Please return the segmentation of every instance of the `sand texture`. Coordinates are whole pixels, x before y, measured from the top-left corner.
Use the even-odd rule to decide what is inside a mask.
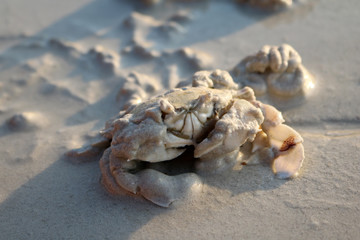
[[[230,1],[155,1],[151,7],[138,1],[116,0],[31,0],[0,0],[0,239],[360,239],[360,35],[359,0],[299,0],[283,11],[257,11],[255,7]],[[305,158],[299,177],[292,180],[276,179],[268,165],[248,165],[221,175],[207,177],[201,193],[197,199],[175,202],[167,209],[156,206],[142,198],[124,193],[117,196],[109,195],[100,183],[99,156],[84,157],[75,162],[64,159],[64,153],[92,142],[106,122],[130,102],[149,97],[175,87],[188,84],[193,73],[200,70],[222,69],[231,70],[245,57],[255,53],[264,45],[278,46],[285,43],[290,44],[301,55],[302,63],[315,79],[315,87],[304,96],[286,99],[264,94],[258,99],[275,106],[282,111],[287,124],[297,130],[304,138]]]

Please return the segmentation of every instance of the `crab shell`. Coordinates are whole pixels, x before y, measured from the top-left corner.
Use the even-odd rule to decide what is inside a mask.
[[[119,158],[124,158],[128,160],[138,160],[150,162],[159,162],[174,159],[185,151],[185,146],[194,145],[196,157],[200,157],[205,153],[210,151],[209,147],[214,148],[213,144],[219,144],[220,140],[215,142],[215,138],[227,142],[224,146],[234,150],[249,139],[252,141],[255,137],[256,133],[260,131],[260,125],[264,120],[260,109],[249,103],[255,100],[252,90],[248,87],[241,90],[222,90],[197,87],[175,90],[140,104],[128,113],[112,122],[111,126],[102,132],[102,134],[112,140],[111,144],[112,154]],[[212,139],[210,145],[210,139],[205,137],[214,128],[221,128],[231,127],[234,129],[222,129],[223,136],[212,134]],[[236,145],[230,147],[230,143],[236,140]],[[233,122],[237,120],[239,124]],[[225,138],[231,136],[231,139]]]

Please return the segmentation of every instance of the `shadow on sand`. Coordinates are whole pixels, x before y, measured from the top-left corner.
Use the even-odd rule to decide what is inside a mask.
[[[129,239],[133,233],[149,222],[154,217],[177,209],[175,204],[168,209],[159,207],[142,198],[131,196],[126,194],[114,197],[107,194],[99,182],[100,174],[97,162],[82,164],[71,164],[59,158],[55,163],[20,187],[7,199],[0,205],[0,216],[2,237],[9,239]],[[205,179],[206,183],[217,188],[229,190],[233,196],[247,192],[265,191],[276,188],[285,182],[273,178],[271,171],[264,170],[264,166],[250,166],[238,172],[232,171],[226,176],[215,176]],[[15,232],[13,226],[17,226]]]

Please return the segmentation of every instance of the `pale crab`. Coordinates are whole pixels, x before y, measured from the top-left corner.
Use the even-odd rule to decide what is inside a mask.
[[[115,118],[108,121],[105,128],[101,133],[104,138],[103,144],[111,143],[102,156],[100,162],[103,184],[109,192],[116,194],[125,190],[135,194],[139,194],[156,204],[165,207],[169,206],[173,201],[187,196],[192,193],[200,191],[202,185],[201,180],[197,174],[192,172],[171,176],[150,167],[146,163],[168,162],[182,156],[186,149],[192,148],[193,156],[185,156],[195,159],[196,172],[216,172],[233,166],[242,156],[241,147],[245,144],[251,144],[250,152],[252,159],[260,158],[271,163],[274,173],[281,178],[290,178],[296,176],[302,164],[304,158],[303,139],[295,130],[283,124],[284,121],[280,112],[270,105],[264,104],[256,100],[252,89],[248,87],[240,89],[227,71],[216,70],[212,72],[202,71],[194,74],[192,87],[171,90],[163,94],[129,107]],[[92,144],[94,149],[102,144]]]

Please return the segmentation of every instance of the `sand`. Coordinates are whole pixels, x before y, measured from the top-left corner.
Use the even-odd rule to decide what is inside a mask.
[[[230,1],[205,1],[185,3],[168,3],[149,8],[124,0],[82,0],[78,1],[32,0],[0,0],[0,162],[0,239],[309,239],[358,239],[360,235],[360,152],[360,53],[359,2],[355,0],[344,1],[328,0],[298,0],[292,8],[282,12],[262,13],[242,8]],[[303,63],[316,78],[315,89],[303,100],[284,104],[270,99],[270,103],[282,110],[287,123],[303,135],[306,158],[299,177],[289,181],[276,179],[267,165],[246,166],[240,171],[233,171],[224,176],[208,177],[200,198],[192,201],[176,202],[169,208],[161,208],[141,198],[125,194],[115,197],[108,194],[99,183],[100,173],[98,162],[75,163],[64,160],[64,153],[88,143],[103,126],[106,121],[120,110],[127,98],[117,96],[130,73],[140,74],[138,84],[148,96],[176,86],[179,81],[186,80],[198,69],[231,69],[244,57],[255,52],[265,44],[278,45],[283,43],[291,44],[302,56]]]

